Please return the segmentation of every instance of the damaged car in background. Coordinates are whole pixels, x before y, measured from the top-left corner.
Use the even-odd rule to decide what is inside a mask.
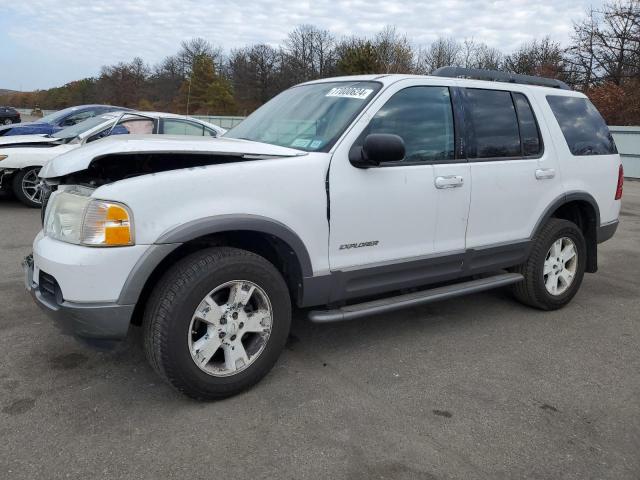
[[[43,134],[52,134],[67,127],[75,125],[89,118],[109,112],[116,111],[129,111],[130,109],[122,107],[107,105],[82,105],[66,108],[49,114],[37,120],[18,124],[6,124],[6,126],[0,126],[0,137],[5,136]]]
[[[192,135],[197,136],[216,137],[223,134],[225,130],[213,124],[193,118],[169,113],[125,111],[127,112],[111,112],[89,118],[77,124],[48,135],[24,135],[0,137],[0,188],[10,191],[24,204],[30,207],[41,207],[42,195],[41,183],[38,174],[41,168],[53,158],[87,144],[108,136],[130,134]]]

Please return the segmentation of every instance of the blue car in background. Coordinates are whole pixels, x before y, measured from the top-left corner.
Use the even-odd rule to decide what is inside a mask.
[[[0,127],[0,136],[22,135],[43,134],[52,134],[62,129],[76,124],[89,118],[111,111],[129,111],[129,109],[121,107],[106,105],[80,105],[82,106],[71,107],[55,112],[36,121],[9,125],[4,127]]]

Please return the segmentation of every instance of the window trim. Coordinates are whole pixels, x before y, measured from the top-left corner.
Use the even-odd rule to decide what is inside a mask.
[[[413,161],[406,161],[402,160],[393,162],[385,162],[381,163],[376,167],[369,168],[391,168],[428,165],[449,164],[466,163],[466,159],[460,156],[459,157],[458,146],[463,144],[462,133],[460,126],[460,112],[456,105],[455,96],[454,91],[456,87],[445,85],[421,84],[419,85],[410,85],[400,89],[393,93],[377,111],[372,115],[364,129],[360,133],[351,145],[349,150],[355,146],[360,136],[364,133],[375,116],[395,95],[408,89],[415,88],[427,88],[431,87],[448,89],[452,115],[452,120],[454,143],[454,158],[450,159]]]
[[[466,93],[469,90],[500,91],[509,93],[516,117],[520,142],[520,151],[521,155],[514,156],[494,157],[477,157],[472,158],[468,156],[468,149],[465,148],[464,155],[468,163],[500,162],[505,161],[536,160],[542,158],[545,152],[545,146],[543,137],[536,114],[528,97],[525,92],[500,89],[496,89],[469,87],[458,87],[461,91],[460,95],[463,107],[463,112],[469,109],[470,103]],[[537,155],[525,156],[522,138],[520,120],[514,98],[515,93],[522,94],[528,103],[533,115],[541,145],[540,151]],[[470,124],[470,120],[465,115],[464,122],[464,133],[465,145],[475,145],[475,132]]]

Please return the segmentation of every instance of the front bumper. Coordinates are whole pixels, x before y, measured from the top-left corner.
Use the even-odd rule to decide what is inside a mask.
[[[1,169],[0,167],[0,189],[6,189],[10,188],[11,178],[16,169]]]
[[[55,280],[49,275],[49,288],[43,288],[42,283],[34,281],[34,264],[32,254],[23,259],[23,265],[25,273],[25,285],[36,303],[48,316],[52,318],[63,333],[75,336],[94,344],[98,344],[102,341],[122,340],[126,336],[135,305],[121,305],[114,303],[83,303],[71,302],[64,300]],[[38,269],[38,274],[42,276],[43,272]]]

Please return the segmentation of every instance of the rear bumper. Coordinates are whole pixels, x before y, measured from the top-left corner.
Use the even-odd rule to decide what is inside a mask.
[[[602,243],[612,238],[618,228],[619,222],[618,220],[615,220],[606,224],[601,225],[598,229],[597,238],[598,243]]]
[[[121,305],[113,303],[79,303],[66,301],[62,297],[59,288],[45,289],[35,282],[33,277],[34,273],[33,259],[30,255],[23,260],[25,275],[25,285],[35,302],[55,323],[65,334],[69,334],[94,344],[116,340],[121,340],[126,336],[135,305]]]

